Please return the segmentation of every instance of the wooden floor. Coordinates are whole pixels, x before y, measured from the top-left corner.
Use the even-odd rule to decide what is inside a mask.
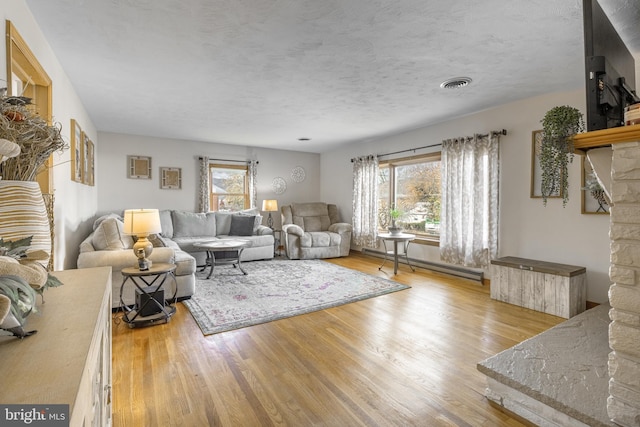
[[[389,263],[382,272],[378,271],[380,260],[357,254],[331,262],[410,285],[410,289],[309,314],[205,337],[185,307],[179,302],[176,314],[168,324],[130,330],[125,324],[113,324],[113,423],[114,427],[147,426],[431,426],[521,426],[519,422],[491,406],[483,396],[485,377],[476,370],[476,363],[559,323],[565,319],[491,300],[487,288],[477,282],[422,270],[412,273],[404,265],[394,278]]]

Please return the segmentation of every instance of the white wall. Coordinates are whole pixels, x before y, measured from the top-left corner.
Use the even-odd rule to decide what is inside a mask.
[[[54,121],[61,124],[63,137],[68,143],[70,140],[70,118],[76,119],[90,138],[99,146],[95,128],[64,71],[35,21],[24,0],[0,0],[0,17],[11,21],[52,80],[53,101],[52,106]],[[72,268],[76,265],[79,244],[88,231],[86,220],[94,214],[97,206],[97,188],[71,182],[70,161],[70,153],[68,149],[61,154],[57,152],[54,156],[53,180],[55,200],[54,218],[55,222],[54,255],[55,269]],[[3,81],[2,86],[6,85],[6,44],[0,43],[0,57],[3,64],[0,68],[0,77]]]
[[[557,93],[529,99],[488,110],[462,118],[426,127],[402,134],[370,142],[354,144],[342,149],[321,155],[321,199],[333,199],[341,207],[343,216],[348,219],[352,217],[352,166],[350,158],[371,153],[380,154],[438,143],[444,139],[503,129],[508,130],[508,136],[501,136],[501,167],[499,256],[515,256],[587,267],[588,284],[587,299],[598,303],[607,302],[609,258],[609,215],[581,215],[580,196],[580,157],[576,156],[570,168],[570,199],[565,209],[560,199],[550,199],[545,207],[540,199],[530,199],[531,143],[531,132],[541,128],[540,120],[549,109],[558,105],[570,105],[585,111],[584,91],[566,93]],[[411,245],[409,256],[440,263],[438,247],[421,245]]]
[[[197,212],[198,156],[206,156],[213,158],[235,160],[258,160],[257,190],[258,208],[262,207],[262,199],[277,199],[279,207],[288,203],[320,200],[320,154],[276,150],[221,144],[157,138],[111,133],[99,133],[98,157],[100,164],[98,179],[100,183],[98,209],[100,213],[136,208],[181,209]],[[127,155],[148,156],[152,158],[152,178],[148,180],[127,178]],[[159,167],[182,167],[182,190],[160,190]],[[274,193],[271,184],[274,177],[283,177],[287,184],[286,192],[279,195]],[[291,172],[298,165],[305,169],[306,177],[302,183],[292,182]],[[274,226],[279,229],[280,221],[280,213],[274,213]]]

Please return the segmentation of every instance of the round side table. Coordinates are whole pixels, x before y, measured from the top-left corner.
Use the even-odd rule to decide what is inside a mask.
[[[167,323],[176,311],[174,304],[177,296],[177,283],[175,275],[176,265],[167,263],[155,263],[147,270],[140,270],[136,267],[123,268],[121,272],[123,279],[120,291],[120,303],[124,310],[123,321],[128,324],[130,328],[162,323]],[[136,300],[132,305],[125,304],[123,300],[123,291],[127,282],[131,282],[135,286]],[[174,294],[170,299],[164,298],[164,291],[160,292],[167,280],[173,280],[174,286]],[[170,301],[170,305],[165,305],[165,301]]]
[[[415,269],[411,264],[408,257],[407,252],[408,247],[410,242],[416,238],[415,234],[403,233],[394,234],[388,233],[378,233],[378,238],[382,239],[384,245],[385,251],[385,257],[382,264],[380,265],[379,270],[381,270],[387,259],[387,255],[393,255],[394,261],[394,274],[397,274],[398,268],[398,242],[402,243],[404,253],[407,263],[413,272]],[[386,241],[393,241],[393,251],[388,251]]]

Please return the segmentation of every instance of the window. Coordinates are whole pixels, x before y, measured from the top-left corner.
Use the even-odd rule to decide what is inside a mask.
[[[407,231],[428,239],[439,239],[440,227],[441,193],[440,152],[426,155],[388,161],[380,163],[378,181],[378,205],[379,225],[381,229],[386,229],[390,224],[389,207],[396,207],[402,214],[397,223]]]
[[[245,164],[240,166],[223,164],[209,164],[210,184],[210,211],[238,211],[249,207],[248,168]]]

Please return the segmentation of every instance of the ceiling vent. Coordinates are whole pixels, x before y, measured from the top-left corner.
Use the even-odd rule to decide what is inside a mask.
[[[468,77],[456,77],[447,80],[441,83],[440,87],[444,89],[458,89],[469,85],[472,81],[472,79]]]

